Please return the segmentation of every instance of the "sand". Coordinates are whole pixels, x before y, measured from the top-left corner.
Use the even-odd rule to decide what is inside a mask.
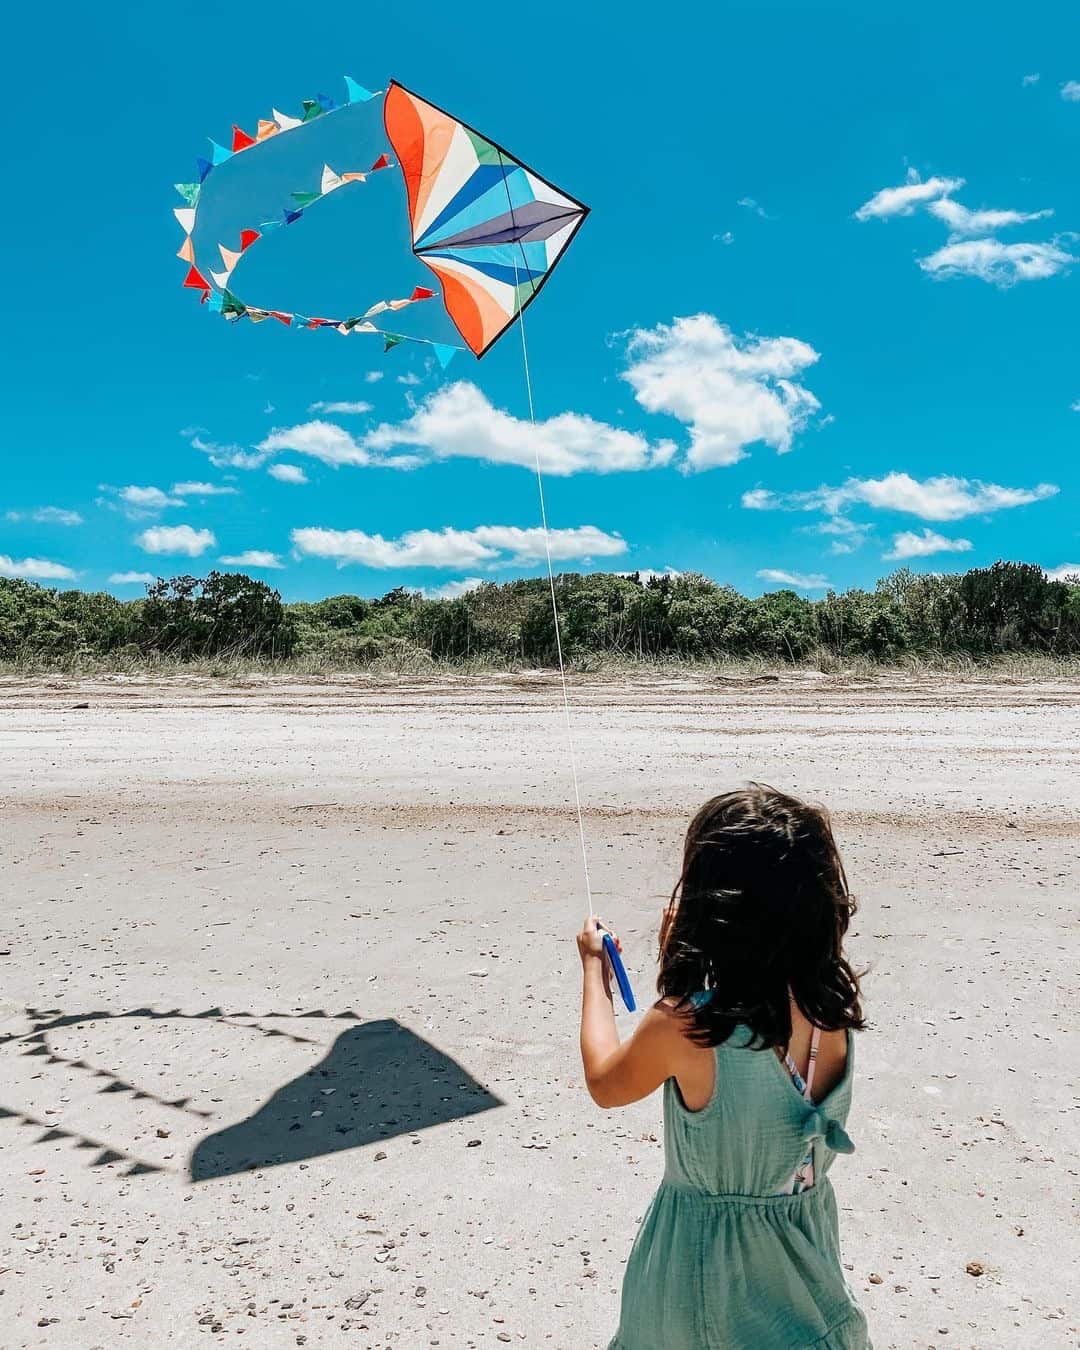
[[[556,686],[545,676],[310,683],[99,679],[0,682],[0,786],[5,863],[0,935],[0,1346],[151,1347],[247,1342],[259,1347],[604,1346],[615,1326],[622,1265],[662,1167],[659,1097],[607,1114],[588,1101],[577,1060],[578,963],[572,938],[585,909]],[[852,1157],[836,1164],[845,1263],[881,1348],[1078,1346],[1077,1024],[1080,687],[1059,683],[842,682],[796,675],[779,681],[575,680],[573,693],[596,907],[622,932],[632,980],[648,995],[657,924],[689,812],[717,789],[758,777],[829,805],[861,905],[852,942],[874,1027],[859,1039]]]

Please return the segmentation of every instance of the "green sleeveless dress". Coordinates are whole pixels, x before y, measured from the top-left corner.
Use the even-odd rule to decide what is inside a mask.
[[[827,1174],[837,1154],[854,1151],[844,1127],[851,1104],[854,1046],[850,1032],[844,1076],[818,1105],[802,1096],[775,1052],[751,1050],[749,1028],[740,1028],[715,1051],[715,1087],[709,1103],[696,1113],[686,1110],[674,1079],[664,1084],[665,1174],[634,1243],[624,1278],[619,1329],[608,1350],[871,1350],[866,1321],[844,1279],[840,1258],[836,1200]],[[782,1194],[810,1150],[813,1155],[814,1184],[796,1194]]]

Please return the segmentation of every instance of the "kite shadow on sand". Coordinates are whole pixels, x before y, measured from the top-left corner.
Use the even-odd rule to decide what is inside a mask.
[[[281,1087],[252,1116],[204,1138],[192,1153],[190,1179],[197,1182],[265,1167],[298,1162],[369,1144],[484,1112],[503,1104],[451,1058],[391,1018],[356,1025],[338,1035],[324,1059],[307,1072]]]

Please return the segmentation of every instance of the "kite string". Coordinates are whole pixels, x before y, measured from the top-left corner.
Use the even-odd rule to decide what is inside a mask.
[[[538,438],[533,435],[534,459],[553,619],[567,743],[569,756],[583,869],[587,914],[594,912],[576,752],[561,637],[560,623],[552,561],[543,477],[540,458]],[[521,336],[523,363],[530,422],[534,429],[536,423],[523,310],[517,316]],[[515,261],[515,283],[518,279],[518,269]]]

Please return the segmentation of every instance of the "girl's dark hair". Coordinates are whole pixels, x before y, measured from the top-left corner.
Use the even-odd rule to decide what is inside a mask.
[[[709,800],[692,820],[686,838],[682,872],[661,931],[658,988],[661,997],[674,999],[692,1025],[689,1036],[704,1047],[724,1043],[740,1023],[752,1029],[755,1048],[788,1047],[792,1028],[790,998],[812,1024],[826,1030],[864,1028],[858,978],[843,955],[843,939],[855,909],[827,813],[767,786],[755,783]],[[711,999],[697,1007],[690,995],[710,989]]]

